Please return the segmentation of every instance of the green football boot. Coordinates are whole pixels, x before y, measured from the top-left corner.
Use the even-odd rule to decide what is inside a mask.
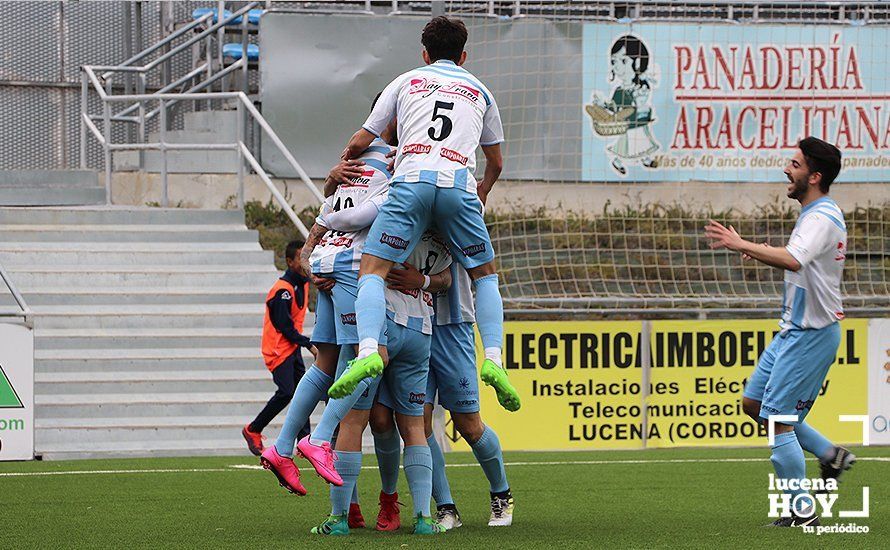
[[[426,535],[430,535],[441,534],[446,532],[445,528],[430,517],[426,517],[418,514],[415,520],[413,534]]]
[[[328,391],[329,397],[336,399],[343,398],[351,395],[359,383],[366,378],[373,378],[381,374],[384,368],[383,360],[379,353],[375,352],[373,354],[361,359],[355,359],[349,362],[349,366],[345,372],[335,381]]]
[[[321,524],[311,529],[311,534],[332,535],[349,535],[349,529],[346,515],[331,515]]]
[[[520,409],[521,405],[519,394],[509,381],[506,370],[499,366],[489,359],[485,359],[482,365],[480,372],[481,378],[486,385],[494,387],[499,402],[502,407],[511,412],[514,412]]]

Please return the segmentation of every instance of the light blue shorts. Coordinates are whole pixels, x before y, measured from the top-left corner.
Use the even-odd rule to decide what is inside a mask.
[[[761,356],[755,371],[749,379],[743,393],[744,397],[761,402],[760,416],[765,419],[772,415],[796,415],[802,422],[811,409],[821,389],[830,367],[834,362],[840,341],[840,327],[838,323],[819,329],[790,330],[776,336]]]
[[[312,330],[311,341],[316,344],[337,344],[337,338],[333,300],[331,294],[327,292],[319,291],[317,294],[317,298],[315,316],[315,322]]]
[[[431,337],[420,332],[400,326],[387,319],[388,345],[389,362],[384,370],[382,383],[377,394],[377,401],[398,413],[408,416],[423,416],[425,402],[430,353]],[[370,409],[372,402],[362,402],[363,408]]]
[[[423,233],[433,222],[450,246],[455,258],[467,269],[493,261],[494,255],[488,231],[485,225],[478,196],[459,188],[440,188],[431,183],[419,182],[394,182],[390,186],[387,198],[370,229],[364,248],[365,253],[398,263],[404,262],[419,242]]]
[[[428,378],[425,402],[433,404],[437,391],[439,404],[451,412],[460,413],[479,413],[479,390],[476,363],[473,323],[466,322],[446,325],[437,325],[433,327],[430,361],[430,372]]]
[[[335,343],[339,345],[354,344],[359,343],[355,307],[355,302],[357,295],[358,272],[352,270],[318,275],[335,279],[335,284],[330,293],[319,292],[316,310],[316,326],[313,330],[312,342],[327,343]],[[378,339],[381,345],[386,345],[385,326],[384,331]],[[316,331],[320,331],[318,338],[325,338],[324,340],[316,339]],[[335,336],[335,341],[331,336],[332,329]]]

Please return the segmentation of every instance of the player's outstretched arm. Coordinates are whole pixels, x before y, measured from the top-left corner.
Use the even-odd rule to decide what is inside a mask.
[[[373,201],[366,201],[358,206],[344,209],[336,212],[331,212],[317,218],[318,222],[322,225],[332,230],[348,232],[358,231],[371,226],[376,218],[379,211],[379,206]]]
[[[482,180],[477,187],[477,193],[481,201],[485,204],[489,193],[499,177],[503,168],[503,159],[499,143],[487,146],[482,146],[483,153],[486,159],[486,163],[484,175]]]
[[[342,154],[341,158],[345,160],[355,159],[361,155],[370,145],[376,137],[374,134],[364,128],[361,128],[353,135]]]
[[[709,245],[711,249],[719,249],[723,248],[735,251],[773,267],[794,271],[798,271],[802,265],[783,247],[775,247],[751,242],[741,238],[732,226],[726,227],[714,220],[710,220],[705,229],[705,235],[711,241]]]
[[[433,293],[439,292],[449,289],[452,283],[450,268],[447,268],[440,272],[429,276],[429,283],[427,283],[427,278],[411,264],[406,262],[401,265],[405,269],[392,268],[386,278],[387,285],[394,290],[404,290],[423,289]]]

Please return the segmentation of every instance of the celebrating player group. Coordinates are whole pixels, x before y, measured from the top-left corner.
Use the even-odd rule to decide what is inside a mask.
[[[370,422],[380,471],[380,507],[376,528],[385,532],[400,528],[397,488],[401,442],[404,446],[403,467],[413,502],[414,534],[438,534],[462,524],[445,475],[444,455],[430,431],[435,400],[451,412],[458,430],[470,445],[490,484],[492,527],[512,524],[513,502],[497,434],[480,420],[478,377],[493,388],[501,405],[512,412],[520,409],[520,399],[501,364],[503,310],[491,243],[483,218],[484,201],[502,170],[503,129],[493,94],[465,68],[467,31],[461,21],[438,17],[429,22],[422,32],[424,66],[399,76],[379,94],[364,125],[353,136],[326,182],[326,198],[301,254],[301,264],[319,290],[312,340],[317,349],[316,360],[299,382],[278,439],[261,453],[261,461],[291,493],[307,494],[292,456],[295,452],[309,461],[319,475],[331,484],[331,515],[312,531],[323,535],[344,535],[365,524],[355,497],[362,459],[362,433]],[[296,442],[297,433],[320,400],[330,397],[320,422],[309,435]],[[481,334],[485,358],[477,375],[473,323]],[[481,182],[474,178],[476,149],[481,146],[487,162]],[[431,513],[431,497],[437,504],[435,519]]]
[[[461,21],[437,16],[422,29],[423,66],[398,76],[377,96],[368,118],[350,140],[325,184],[326,199],[300,255],[300,266],[319,290],[312,339],[317,358],[298,384],[279,438],[262,452],[261,462],[290,493],[307,494],[293,459],[294,453],[308,460],[319,475],[331,484],[331,514],[311,532],[326,535],[344,535],[365,524],[355,495],[362,462],[362,434],[370,423],[378,461],[381,487],[376,530],[389,531],[400,528],[397,482],[401,460],[413,503],[413,533],[437,534],[462,525],[445,473],[443,454],[431,432],[433,404],[437,402],[450,412],[456,427],[470,446],[489,482],[491,526],[511,526],[515,509],[498,436],[480,417],[478,378],[493,389],[502,408],[516,412],[522,404],[501,363],[503,308],[491,241],[483,219],[484,204],[502,169],[503,128],[494,95],[465,68],[467,31]],[[800,421],[777,424],[772,459],[779,478],[803,478],[805,448],[822,460],[823,476],[837,478],[854,460],[848,451],[831,443],[803,421],[814,402],[838,347],[841,309],[839,288],[847,235],[842,215],[827,193],[840,168],[840,151],[819,139],[804,138],[785,172],[791,183],[788,195],[804,207],[787,247],[757,246],[715,221],[705,229],[714,248],[726,248],[786,271],[784,311],[780,333],[763,355],[744,393],[744,410],[763,423],[772,415],[795,415]],[[819,520],[811,508],[801,507],[775,525],[811,525]],[[297,435],[320,400],[329,399],[319,425],[297,442]],[[480,333],[484,358],[477,374],[474,323]],[[480,182],[475,177],[476,151],[480,146],[486,163]]]

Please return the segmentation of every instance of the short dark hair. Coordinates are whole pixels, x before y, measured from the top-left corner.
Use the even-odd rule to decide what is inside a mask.
[[[841,152],[836,146],[815,137],[809,136],[799,141],[798,146],[802,153],[810,172],[818,172],[822,175],[819,186],[822,192],[827,193],[831,185],[839,173],[841,168]]]
[[[294,240],[289,242],[286,246],[285,253],[285,257],[289,260],[294,260],[296,256],[298,250],[304,246],[304,241],[300,240]]]
[[[421,42],[432,61],[446,59],[458,63],[463,52],[468,36],[467,30],[463,22],[458,19],[450,19],[444,16],[437,16],[427,23],[422,32]]]
[[[371,112],[373,112],[374,107],[375,109],[376,104],[381,96],[382,95],[382,91],[380,92],[378,92],[374,99],[373,99],[371,107]]]

